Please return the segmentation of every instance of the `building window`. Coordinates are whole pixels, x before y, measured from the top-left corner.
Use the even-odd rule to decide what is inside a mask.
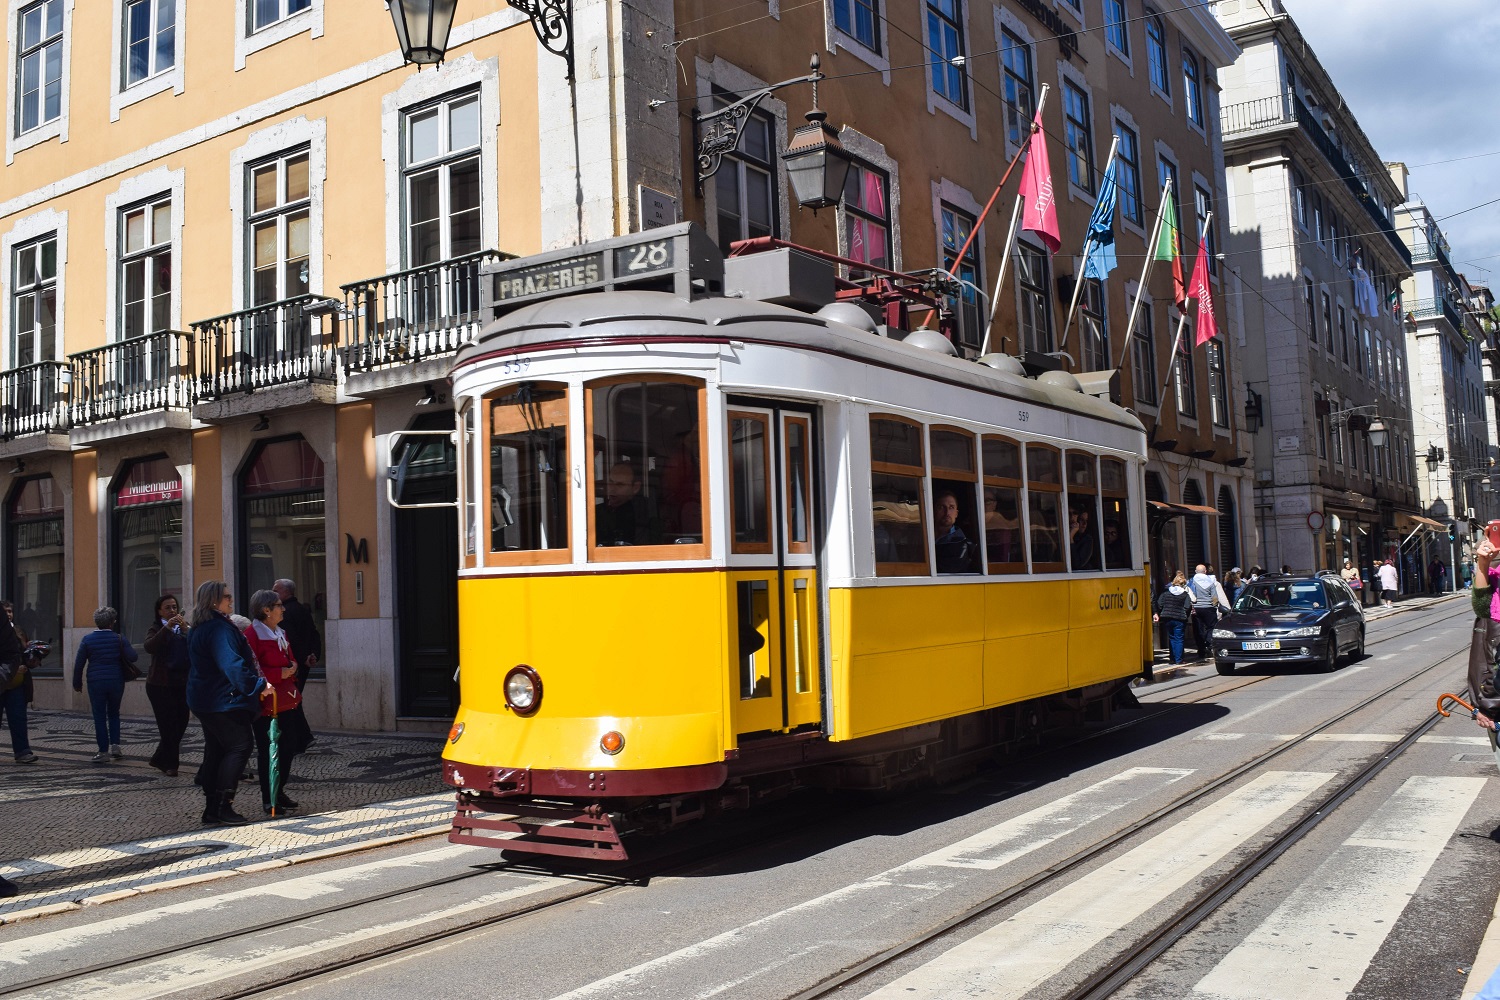
[[[1200,252],[1208,252],[1208,270],[1211,275],[1218,275],[1217,245],[1213,228],[1208,217],[1213,205],[1212,196],[1202,188],[1195,185],[1195,213],[1200,244]]]
[[[112,489],[113,504],[112,573],[113,606],[120,610],[122,631],[140,645],[147,625],[153,621],[155,600],[166,593],[184,601],[182,484],[176,467],[165,456],[130,462]]]
[[[1074,186],[1087,193],[1093,193],[1093,153],[1091,127],[1091,119],[1088,96],[1077,86],[1070,81],[1063,80],[1065,126],[1065,140],[1067,148],[1069,179]]]
[[[1012,32],[1002,29],[1002,69],[1007,135],[1009,143],[1019,146],[1026,142],[1034,114],[1034,85],[1031,50],[1028,44]]]
[[[1139,314],[1137,326],[1132,335],[1134,397],[1137,404],[1157,406],[1157,378],[1153,321],[1153,307],[1149,304],[1144,304]]]
[[[973,217],[943,202],[940,207],[943,243],[943,267],[965,282],[959,302],[955,304],[958,339],[962,346],[978,349],[981,345],[985,320],[975,288],[981,283],[978,240],[969,241],[974,225]],[[968,247],[961,260],[957,256],[959,250],[967,243]]]
[[[13,252],[14,265],[12,291],[13,336],[11,344],[10,367],[15,368],[55,359],[57,355],[57,286],[58,270],[56,233],[52,233],[18,247]]]
[[[1204,128],[1205,116],[1201,71],[1197,57],[1184,46],[1182,50],[1185,101],[1188,120],[1200,128]]]
[[[1291,167],[1291,179],[1295,224],[1304,231],[1308,230],[1309,199],[1305,180],[1297,168]]]
[[[61,117],[64,16],[64,0],[45,0],[20,11],[17,45],[17,134],[24,133]]]
[[[889,181],[884,172],[855,161],[846,174],[843,203],[845,228],[844,239],[845,254],[848,258],[884,268],[892,268],[889,199]]]
[[[727,254],[732,243],[740,240],[776,235],[775,208],[774,119],[758,110],[744,120],[739,148],[733,153],[725,156],[714,178],[719,247]],[[729,93],[715,92],[715,106],[721,108],[738,99]]]
[[[120,212],[120,246],[122,250],[119,279],[121,313],[117,330],[120,337],[127,339],[166,330],[170,327],[172,295],[171,198],[162,197]]]
[[[175,0],[129,0],[125,8],[124,69],[124,86],[128,87],[167,70],[175,66],[176,6]]]
[[[312,0],[251,0],[250,19],[249,31],[253,33],[311,7]]]
[[[1082,346],[1083,371],[1103,371],[1112,367],[1106,315],[1107,306],[1102,282],[1096,279],[1086,279],[1080,302],[1080,334]]]
[[[310,609],[319,634],[325,634],[328,600],[325,525],[324,463],[301,436],[259,442],[240,480],[241,539],[238,581],[243,604],[254,591],[269,589],[277,579],[292,579],[302,603]],[[318,677],[327,665],[327,657],[321,657],[312,675]]]
[[[1228,375],[1225,363],[1224,345],[1218,340],[1212,340],[1206,345],[1212,422],[1215,426],[1227,429],[1229,425]]]
[[[1164,25],[1159,16],[1149,8],[1145,8],[1144,20],[1147,48],[1149,75],[1152,86],[1170,99],[1171,93]]]
[[[1053,350],[1051,304],[1049,288],[1047,253],[1025,242],[1018,242],[1016,249],[1017,284],[1020,301],[1020,332],[1023,350],[1047,353]]]
[[[408,113],[405,122],[406,267],[417,267],[463,256],[481,250],[480,115],[478,94],[466,93]]]
[[[1363,332],[1362,372],[1373,378],[1374,374],[1371,337],[1370,331],[1367,327]]]
[[[1303,278],[1304,301],[1308,326],[1309,338],[1312,343],[1316,343],[1318,339],[1317,315],[1313,282],[1310,278]]]
[[[1347,333],[1347,310],[1341,303],[1338,307],[1338,336],[1341,346],[1343,363],[1348,364]],[[1333,345],[1330,338],[1329,350],[1333,351]]]
[[[834,0],[835,25],[838,29],[858,42],[873,53],[880,53],[879,36],[876,26],[880,17],[879,0]]]
[[[28,639],[55,643],[63,637],[62,616],[64,608],[67,555],[64,544],[64,513],[62,492],[50,474],[23,480],[15,487],[7,506],[6,533],[7,565],[10,576],[9,598],[15,603],[15,625],[25,632]],[[61,657],[53,656],[51,670],[45,664],[40,672],[61,674]]]
[[[1144,226],[1141,185],[1139,141],[1137,133],[1116,121],[1116,134],[1119,139],[1117,154],[1117,178],[1121,214],[1123,219]]]
[[[1196,419],[1197,411],[1195,376],[1191,346],[1194,336],[1190,320],[1184,327],[1183,336],[1174,363],[1173,374],[1177,411],[1181,416]]]
[[[308,150],[302,150],[249,166],[250,210],[248,229],[250,248],[250,305],[262,305],[305,294],[309,291],[310,202]]]
[[[960,0],[927,0],[927,25],[932,58],[931,72],[933,91],[961,109],[968,109],[967,80],[964,63],[965,51]]]
[[[1323,321],[1323,327],[1330,344],[1332,341],[1334,328],[1333,325],[1333,317],[1331,299],[1329,293],[1325,291],[1321,293]]]
[[[1176,166],[1164,156],[1160,156],[1158,163],[1158,184],[1170,190],[1179,220],[1182,218],[1183,208],[1178,187]]]
[[[1321,394],[1315,394],[1316,431],[1317,443],[1317,454],[1320,459],[1327,459],[1327,452],[1328,423],[1327,416],[1328,406]]]
[[[1129,39],[1127,29],[1127,19],[1124,0],[1104,0],[1105,28],[1107,41],[1128,59],[1130,55]]]

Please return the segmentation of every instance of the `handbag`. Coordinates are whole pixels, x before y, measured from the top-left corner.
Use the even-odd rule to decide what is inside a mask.
[[[116,636],[121,648],[121,667],[123,680],[127,682],[140,679],[143,675],[141,670],[132,662],[128,659],[126,654],[128,649],[122,636]]]

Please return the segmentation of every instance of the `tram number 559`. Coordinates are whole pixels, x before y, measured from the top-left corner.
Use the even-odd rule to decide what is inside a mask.
[[[614,252],[614,271],[617,276],[636,275],[671,268],[674,262],[674,245],[672,240],[665,239],[616,248]]]
[[[532,360],[526,357],[511,357],[505,359],[500,365],[500,373],[502,377],[514,377],[524,375],[529,369]]]

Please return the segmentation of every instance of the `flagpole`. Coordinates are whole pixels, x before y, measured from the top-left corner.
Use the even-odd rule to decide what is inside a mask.
[[[1062,332],[1059,351],[1065,353],[1072,322],[1084,283],[1082,273],[1087,267],[1090,251],[1094,241],[1091,227],[1085,239],[1082,261],[1075,279],[1071,301]],[[1101,176],[1101,196],[1103,179],[1109,176],[1116,156],[1120,137],[1116,133],[1113,137],[1111,147],[1104,170]]]
[[[997,200],[1015,167],[1025,158],[1030,143],[1022,143],[1021,148],[1009,164],[999,183],[981,212],[967,239],[955,257],[954,262],[948,270],[949,277],[956,277],[956,270],[975,239],[980,227]],[[1043,84],[1044,92],[1048,85]]]
[[[980,351],[981,357],[988,353],[992,330],[1007,266],[1011,255],[1022,206],[1022,202],[1018,192],[1014,203],[1012,216],[995,285],[995,290],[991,300],[991,306]],[[1038,99],[1037,111],[1033,119],[1033,130],[1028,135],[1027,145],[1029,149],[1030,136],[1035,132],[1035,124],[1044,109],[1051,85],[1043,82]],[[1019,162],[1020,155],[1012,162]]]
[[[1150,270],[1155,261],[1156,247],[1164,221],[1167,196],[1170,180],[1163,187],[1157,216],[1149,239],[1146,244],[1145,259],[1138,284],[1137,293],[1129,316],[1122,346],[1120,361],[1114,366],[1121,369],[1128,354],[1128,347],[1138,315]]]
[[[1186,324],[1189,305],[1190,296],[1183,299],[1178,327],[1169,357],[1168,374],[1164,380],[1158,396],[1158,416],[1157,423],[1159,426],[1161,409],[1164,404],[1165,393],[1174,373],[1177,357],[1177,353]],[[1204,235],[1211,224],[1212,211],[1205,215],[1205,224],[1199,235],[1199,246],[1198,251],[1200,255],[1207,251]]]

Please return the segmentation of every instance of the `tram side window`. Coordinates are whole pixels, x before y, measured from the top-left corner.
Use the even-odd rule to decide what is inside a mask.
[[[1097,499],[1098,490],[1097,473],[1097,461],[1094,455],[1070,450],[1066,455],[1069,538],[1068,546],[1071,569],[1076,572],[1097,571],[1101,569],[1101,546]]]
[[[921,425],[898,418],[871,417],[873,538],[877,576],[922,576],[928,573],[925,520],[922,507],[925,468]]]
[[[1100,487],[1102,512],[1102,535],[1104,547],[1104,565],[1107,570],[1128,569],[1134,568],[1129,518],[1127,464],[1119,459],[1103,458],[1100,463]]]
[[[732,551],[739,553],[771,553],[770,495],[771,483],[769,470],[770,428],[770,414],[731,411],[728,415],[729,433]]]
[[[1066,569],[1060,522],[1062,483],[1059,450],[1046,445],[1028,443],[1026,447],[1027,495],[1033,572],[1062,572]]]
[[[1027,559],[1021,509],[1024,482],[1021,461],[1020,447],[1016,442],[996,436],[985,436],[982,441],[984,526],[986,552],[990,573],[1026,573]]]
[[[489,494],[491,518],[490,549],[496,553],[568,548],[568,520],[567,391],[563,384],[523,383],[504,390],[501,396],[489,398]]]
[[[672,545],[700,545],[704,542],[702,462],[700,435],[701,384],[682,381],[635,381],[599,383],[590,388],[592,497],[591,524],[592,545],[596,548]],[[698,557],[699,553],[680,550],[656,554],[666,558]]]
[[[956,429],[934,428],[930,431],[935,565],[938,574],[978,573],[981,569],[976,512],[976,470],[973,435]]]

